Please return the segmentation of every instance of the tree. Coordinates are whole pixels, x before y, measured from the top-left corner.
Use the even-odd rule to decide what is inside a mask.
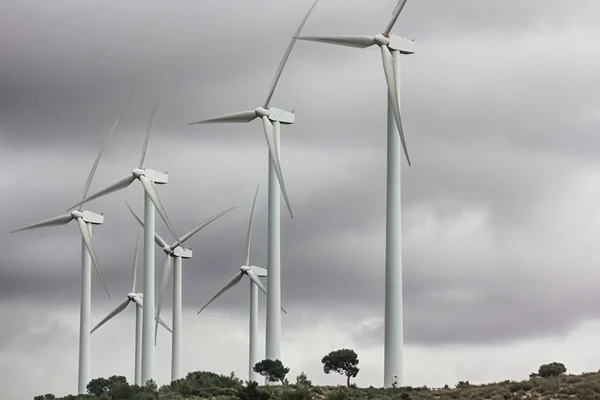
[[[312,387],[312,381],[308,379],[307,375],[302,370],[301,374],[296,377],[296,384],[300,386],[303,386]]]
[[[266,377],[268,381],[273,382],[281,381],[285,385],[285,378],[288,372],[289,372],[289,368],[284,367],[284,366],[280,360],[274,360],[266,359],[255,364],[253,368],[254,372]]]
[[[355,351],[351,349],[342,349],[333,351],[322,358],[323,368],[324,372],[328,375],[331,371],[347,376],[347,386],[350,387],[350,378],[356,377],[359,371],[358,365],[359,361],[358,357]]]
[[[258,388],[258,383],[253,381],[252,381],[248,383],[248,385],[239,389],[236,394],[236,397],[241,400],[267,400],[271,398],[270,393],[262,389]]]
[[[566,368],[564,364],[556,362],[551,363],[542,365],[539,367],[538,374],[539,377],[544,378],[558,376],[566,372]]]

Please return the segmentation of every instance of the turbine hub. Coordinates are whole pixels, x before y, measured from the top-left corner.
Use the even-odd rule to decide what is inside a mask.
[[[250,267],[248,266],[242,266],[240,267],[241,271],[243,271],[245,273],[250,270]]]
[[[127,296],[130,300],[134,300],[132,299],[137,296],[137,294],[132,292],[130,293],[128,293]]]
[[[168,255],[172,255],[173,253],[173,251],[169,245],[167,245],[163,247],[163,251]]]
[[[135,178],[139,178],[140,176],[145,175],[145,170],[139,168],[135,168],[134,170],[133,168],[132,174],[133,174]]]
[[[391,42],[390,41],[389,35],[386,35],[382,33],[380,34],[378,34],[374,37],[376,44],[380,46],[387,45]]]
[[[268,117],[270,112],[269,111],[269,110],[261,106],[255,109],[255,112],[258,117],[262,117],[264,116]]]
[[[77,210],[73,210],[72,212],[71,210],[71,216],[76,219],[78,218],[82,218],[83,217],[83,213],[81,211]]]

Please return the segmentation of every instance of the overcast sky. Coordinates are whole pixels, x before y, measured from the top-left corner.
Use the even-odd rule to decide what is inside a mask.
[[[45,392],[76,393],[81,242],[76,225],[12,234],[8,231],[60,214],[78,199],[93,160],[115,118],[122,117],[91,185],[94,192],[126,175],[138,162],[146,125],[164,71],[171,70],[147,159],[147,167],[169,172],[169,184],[157,188],[175,227],[182,234],[207,217],[232,206],[237,208],[189,240],[195,258],[184,263],[184,370],[208,370],[247,378],[248,286],[245,280],[197,316],[196,311],[237,271],[244,259],[245,231],[256,184],[260,184],[251,257],[252,264],[266,266],[267,149],[260,124],[187,126],[187,122],[257,107],[263,102],[284,49],[312,1],[228,0],[129,2],[4,0],[0,4],[0,161],[4,174],[2,180],[0,283],[0,372],[5,400],[21,400]],[[525,378],[543,362],[562,361],[572,373],[599,369],[600,302],[597,242],[600,234],[597,206],[600,195],[600,110],[599,1],[517,0],[486,2],[473,0],[410,0],[393,32],[416,41],[417,53],[402,58],[402,110],[413,167],[402,166],[406,385],[441,386],[463,380],[482,382]],[[282,130],[282,168],[295,218],[291,221],[282,204],[282,294],[284,307],[282,357],[291,381],[303,370],[317,384],[344,384],[343,377],[324,375],[320,360],[329,350],[353,347],[360,357],[359,385],[383,385],[386,88],[379,52],[298,41],[272,101],[273,106],[296,110],[296,123]],[[93,274],[92,324],[97,322],[118,304],[130,288],[130,264],[139,227],[125,207],[126,200],[141,214],[144,200],[139,184],[89,204],[88,209],[105,214],[105,224],[93,232],[102,269],[113,296],[110,300]],[[304,28],[303,34],[378,34],[387,24],[396,1],[321,0]],[[94,333],[92,340],[92,377],[122,374],[133,381],[134,312],[131,308]],[[166,384],[170,376],[170,335],[160,332],[157,350],[157,383]],[[162,317],[171,323],[170,286]],[[171,235],[157,215],[157,231],[167,240]],[[264,334],[265,300],[261,294],[261,338]],[[164,252],[156,252],[157,275],[161,274]]]

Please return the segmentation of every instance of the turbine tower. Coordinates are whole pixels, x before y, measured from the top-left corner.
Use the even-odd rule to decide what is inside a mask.
[[[268,243],[267,268],[269,272],[268,289],[270,293],[267,298],[266,335],[266,359],[281,359],[281,315],[279,311],[281,307],[280,240],[280,200],[279,185],[291,218],[293,217],[280,166],[280,131],[281,125],[292,125],[295,121],[295,113],[269,106],[278,82],[295,43],[295,39],[292,39],[279,65],[264,103],[254,110],[245,111],[191,123],[189,124],[218,123],[248,123],[257,118],[261,119],[269,150],[268,199]],[[310,14],[319,0],[315,1],[297,29],[295,36],[299,35]]]
[[[120,304],[93,328],[90,332],[91,334],[104,324],[126,309],[130,302],[134,302],[136,306],[136,320],[135,343],[135,384],[141,386],[141,365],[142,328],[143,294],[135,292],[136,284],[137,257],[139,244],[139,236],[138,234],[133,261],[132,276],[132,287],[131,292],[126,295],[126,300]],[[172,332],[170,328],[156,315],[156,319],[167,331]]]
[[[240,282],[244,275],[247,275],[250,280],[250,290],[249,337],[249,376],[248,380],[257,382],[257,375],[252,368],[260,361],[258,354],[258,287],[266,294],[268,293],[259,277],[267,277],[267,270],[260,267],[250,265],[250,250],[252,223],[254,209],[259,188],[257,187],[252,207],[249,223],[246,242],[246,257],[245,264],[240,267],[240,271],[199,310],[198,314],[206,308],[211,303],[222,294]],[[285,313],[288,313],[282,308],[280,309]]]
[[[408,165],[411,165],[403,130],[399,102],[400,54],[414,54],[414,42],[390,33],[407,1],[400,0],[394,10],[392,18],[383,32],[374,36],[320,36],[294,37],[298,39],[363,49],[375,45],[380,47],[387,86],[388,112],[387,123],[387,183],[386,216],[386,246],[385,303],[384,382],[384,387],[401,386],[403,381],[403,312],[402,289],[402,248],[401,225],[401,145],[404,151]]]
[[[81,205],[67,214],[42,221],[11,232],[11,233],[44,227],[65,225],[72,220],[76,220],[82,237],[82,259],[81,282],[80,313],[79,349],[78,376],[78,394],[87,394],[87,384],[90,380],[90,335],[91,303],[91,267],[92,263],[109,298],[110,294],[101,272],[97,256],[91,238],[92,225],[101,225],[104,221],[104,216],[85,210]],[[119,120],[117,119],[106,138],[103,146],[98,154],[86,181],[83,192],[82,199],[86,196],[97,167],[108,142]]]
[[[145,193],[144,202],[145,213],[144,218],[145,223],[144,234],[144,277],[143,292],[147,303],[143,313],[142,370],[142,384],[146,386],[147,380],[155,380],[155,355],[153,342],[155,306],[155,271],[153,242],[155,230],[155,208],[176,240],[179,236],[174,229],[158,195],[155,188],[155,184],[168,184],[168,175],[145,167],[144,164],[154,124],[154,119],[160,96],[160,92],[153,107],[147,130],[140,161],[137,167],[129,174],[115,183],[79,202],[73,207],[126,188],[136,180],[140,181]]]
[[[170,245],[155,232],[154,238],[155,242],[166,254],[165,262],[163,270],[163,275],[160,288],[156,316],[160,319],[160,313],[168,279],[170,275],[171,266],[174,265],[173,291],[173,302],[172,325],[173,329],[172,340],[172,364],[171,381],[183,378],[182,369],[182,356],[181,352],[182,328],[182,259],[191,259],[193,254],[191,249],[183,248],[182,244],[200,230],[228,212],[232,211],[236,207],[232,207],[207,219],[182,236],[178,241]],[[144,222],[126,202],[127,206],[137,221],[144,227]],[[155,346],[158,326],[156,323],[155,328]]]

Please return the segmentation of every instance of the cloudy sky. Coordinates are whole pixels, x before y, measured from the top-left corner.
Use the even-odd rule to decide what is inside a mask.
[[[116,117],[122,117],[91,185],[94,192],[128,173],[139,159],[145,128],[163,73],[171,70],[147,160],[147,167],[169,172],[169,184],[158,189],[177,230],[182,233],[209,216],[235,205],[236,209],[189,240],[195,257],[184,265],[184,370],[208,370],[247,378],[248,284],[240,284],[197,316],[196,312],[236,271],[243,261],[245,229],[256,184],[260,184],[251,261],[260,266],[266,262],[267,149],[260,123],[220,126],[187,126],[187,122],[260,106],[291,35],[313,1],[231,0],[128,2],[3,0],[0,6],[0,162],[5,174],[2,180],[0,283],[0,370],[5,400],[22,399],[50,391],[58,395],[77,392],[80,238],[75,225],[11,234],[11,230],[58,214],[78,199],[94,157]],[[441,386],[463,380],[482,382],[524,378],[542,363],[562,360],[571,372],[598,371],[600,322],[597,243],[600,225],[596,210],[600,191],[600,138],[600,49],[598,45],[600,5],[597,1],[511,0],[501,2],[409,0],[393,32],[417,40],[417,53],[402,59],[402,109],[413,167],[403,166],[403,210],[406,385]],[[296,123],[282,132],[282,168],[296,219],[282,213],[282,291],[284,307],[282,357],[292,380],[303,370],[317,384],[345,383],[342,377],[324,375],[319,359],[332,349],[354,347],[360,356],[359,385],[383,385],[383,289],[384,285],[386,88],[378,49],[359,50],[298,41],[271,104],[296,111]],[[114,308],[129,289],[131,259],[139,227],[125,208],[126,199],[140,213],[144,204],[138,183],[128,189],[89,204],[89,209],[106,214],[105,224],[94,231],[96,250],[113,297],[109,300],[93,274],[93,323]],[[321,0],[306,25],[303,34],[376,34],[385,28],[396,1]],[[92,377],[122,374],[133,380],[134,310],[128,310],[93,334]],[[157,349],[157,381],[164,385],[170,378],[170,336],[161,334]],[[170,237],[165,225],[157,218],[158,233]],[[172,305],[166,301],[163,317],[170,322]],[[264,299],[261,295],[261,336],[264,332]],[[157,251],[158,275],[164,254]]]

